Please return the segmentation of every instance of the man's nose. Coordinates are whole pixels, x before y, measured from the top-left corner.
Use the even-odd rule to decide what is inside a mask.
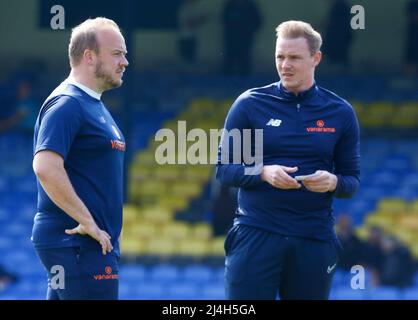
[[[284,59],[282,62],[282,69],[291,69],[292,66],[291,65],[290,61],[288,59]]]
[[[124,56],[121,64],[125,67],[126,67],[130,64],[129,63],[126,57]]]

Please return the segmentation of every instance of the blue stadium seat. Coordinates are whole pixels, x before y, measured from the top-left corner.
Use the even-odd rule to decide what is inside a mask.
[[[365,298],[365,294],[364,290],[360,289],[353,289],[350,287],[338,287],[334,289],[333,290],[333,298],[335,298],[335,300],[364,300]]]
[[[378,287],[367,291],[367,298],[373,300],[397,300],[401,298],[401,295],[400,290],[392,287]]]
[[[133,289],[132,294],[132,299],[144,300],[167,299],[166,289],[166,285],[165,285],[160,282],[153,282],[149,281],[142,283],[138,283],[137,287]]]
[[[156,281],[164,282],[166,283],[175,281],[179,279],[179,271],[177,267],[172,265],[158,265],[156,266],[151,268],[149,273],[150,279]]]
[[[416,287],[409,288],[404,290],[403,295],[402,293],[402,298],[405,300],[418,300],[418,286],[414,286]]]
[[[198,299],[201,294],[200,293],[198,287],[198,285],[192,282],[185,282],[181,281],[183,282],[176,282],[172,283],[168,286],[166,290],[167,296],[168,299],[179,300],[191,300]]]
[[[140,282],[144,280],[146,278],[147,272],[146,268],[144,266],[137,264],[133,265],[121,265],[119,271],[120,279],[127,282],[131,281],[136,282]]]
[[[183,271],[182,274],[182,279],[185,281],[197,283],[207,282],[212,280],[212,269],[211,271],[208,267],[201,265],[199,266],[193,265],[189,266],[186,266]]]
[[[225,289],[223,283],[218,283],[220,284],[208,284],[204,286],[201,295],[198,299],[207,300],[225,300]]]

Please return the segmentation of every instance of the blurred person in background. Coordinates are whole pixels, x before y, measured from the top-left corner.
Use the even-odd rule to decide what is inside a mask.
[[[210,17],[210,14],[207,10],[207,5],[201,0],[183,0],[178,11],[178,18],[179,36],[177,43],[182,63],[183,62],[181,71],[196,71],[198,55],[199,53],[199,44],[198,31],[207,21]]]
[[[16,103],[16,107],[24,116],[17,126],[19,130],[28,135],[32,136],[35,124],[39,110],[39,106],[33,98],[32,93],[32,83],[28,80],[23,80],[19,82],[16,91],[16,95],[17,99]]]
[[[24,110],[16,108],[16,98],[14,94],[14,88],[10,87],[12,86],[0,83],[0,133],[3,133],[15,129],[19,124],[26,116],[26,112]]]
[[[324,58],[331,70],[342,71],[348,71],[349,63],[350,50],[353,38],[353,31],[350,22],[352,17],[350,12],[351,6],[344,0],[331,0],[331,8],[329,12],[324,33],[324,43],[323,50]]]
[[[222,16],[223,28],[223,39],[224,45],[223,60],[223,69],[225,74],[235,74],[244,75],[251,72],[251,68],[252,53],[255,34],[259,29],[262,23],[262,17],[255,1],[249,0],[228,0],[225,5]]]
[[[125,149],[125,140],[117,125],[101,100],[101,95],[104,91],[121,86],[123,74],[128,65],[125,41],[118,26],[114,21],[104,18],[87,19],[72,30],[69,46],[69,55],[71,70],[69,77],[54,90],[42,105],[35,127],[33,168],[38,181],[38,204],[32,232],[32,241],[38,255],[48,274],[48,287],[47,298],[52,300],[117,299],[119,282],[119,238],[122,226],[123,192],[123,169]]]
[[[415,272],[415,263],[408,248],[400,243],[394,236],[385,236],[382,240],[383,257],[380,270],[378,274],[378,285],[392,286],[402,288],[404,288],[412,285]]]
[[[406,10],[406,30],[405,55],[405,71],[407,75],[412,76],[418,76],[418,0],[411,0],[407,3]]]
[[[250,89],[239,96],[231,107],[226,119],[218,157],[217,178],[223,185],[239,187],[238,202],[234,223],[225,240],[225,283],[227,299],[275,299],[278,293],[281,299],[328,299],[333,276],[337,266],[340,247],[334,228],[335,219],[332,213],[332,202],[334,197],[351,198],[360,185],[360,155],[359,126],[355,112],[349,103],[335,94],[318,86],[315,80],[315,70],[321,60],[322,36],[304,21],[285,21],[276,28],[277,36],[275,56],[276,66],[280,81],[263,87]],[[251,156],[262,146],[262,163],[253,168],[243,161],[244,129],[251,128]],[[240,140],[224,134],[233,130],[241,132]],[[263,140],[257,141],[254,129],[261,129]],[[234,163],[237,155],[242,163]],[[248,175],[248,168],[254,171]]]
[[[378,284],[379,274],[382,268],[383,261],[384,257],[382,246],[383,232],[381,228],[377,226],[370,227],[371,228],[365,244],[364,249],[363,261],[366,267],[370,270],[372,279],[371,278],[371,282],[374,286]]]
[[[6,290],[8,286],[18,281],[18,277],[12,273],[8,271],[1,265],[0,266],[0,292]]]
[[[338,267],[347,271],[350,271],[353,266],[356,265],[361,264],[363,260],[364,244],[356,235],[354,232],[350,215],[348,214],[340,214],[337,219],[336,229],[337,231],[337,235],[340,241],[342,246],[342,250],[339,257]]]

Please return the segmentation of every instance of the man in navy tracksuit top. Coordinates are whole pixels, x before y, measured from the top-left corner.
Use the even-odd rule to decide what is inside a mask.
[[[228,299],[275,299],[278,293],[281,299],[328,299],[333,275],[337,266],[339,245],[334,229],[334,218],[332,212],[332,197],[352,197],[359,185],[359,128],[355,113],[350,104],[333,93],[318,86],[314,80],[314,71],[321,59],[321,36],[309,24],[299,21],[287,21],[277,27],[276,64],[281,81],[264,87],[248,90],[240,96],[231,107],[225,123],[225,131],[252,129],[251,151],[254,155],[256,141],[254,131],[262,128],[262,166],[257,174],[245,172],[248,163],[234,163],[232,153],[234,141],[231,136],[222,139],[229,141],[229,163],[218,159],[217,178],[223,184],[239,187],[238,206],[234,223],[225,240],[226,261],[225,268],[226,295]],[[221,142],[220,154],[225,153]]]
[[[123,188],[123,164],[125,149],[125,142],[121,132],[101,100],[101,93],[106,90],[121,86],[123,73],[127,66],[125,41],[116,23],[106,18],[87,19],[73,30],[69,47],[71,70],[70,76],[53,91],[43,104],[35,126],[33,167],[38,179],[38,204],[32,234],[32,240],[37,253],[48,274],[48,299],[118,299],[118,290],[119,238],[122,226]]]

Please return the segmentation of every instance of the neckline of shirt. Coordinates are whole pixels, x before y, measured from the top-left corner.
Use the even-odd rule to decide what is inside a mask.
[[[72,77],[68,77],[66,81],[67,81],[67,83],[71,84],[77,87],[95,99],[100,100],[101,98],[101,94],[96,92],[93,90],[82,84],[78,82],[73,78]]]
[[[297,95],[292,92],[288,91],[283,85],[282,81],[279,81],[277,86],[279,91],[282,95],[283,96],[289,100],[299,100],[308,98],[312,96],[316,93],[318,89],[315,80],[312,86],[308,89],[304,91],[301,92]]]

